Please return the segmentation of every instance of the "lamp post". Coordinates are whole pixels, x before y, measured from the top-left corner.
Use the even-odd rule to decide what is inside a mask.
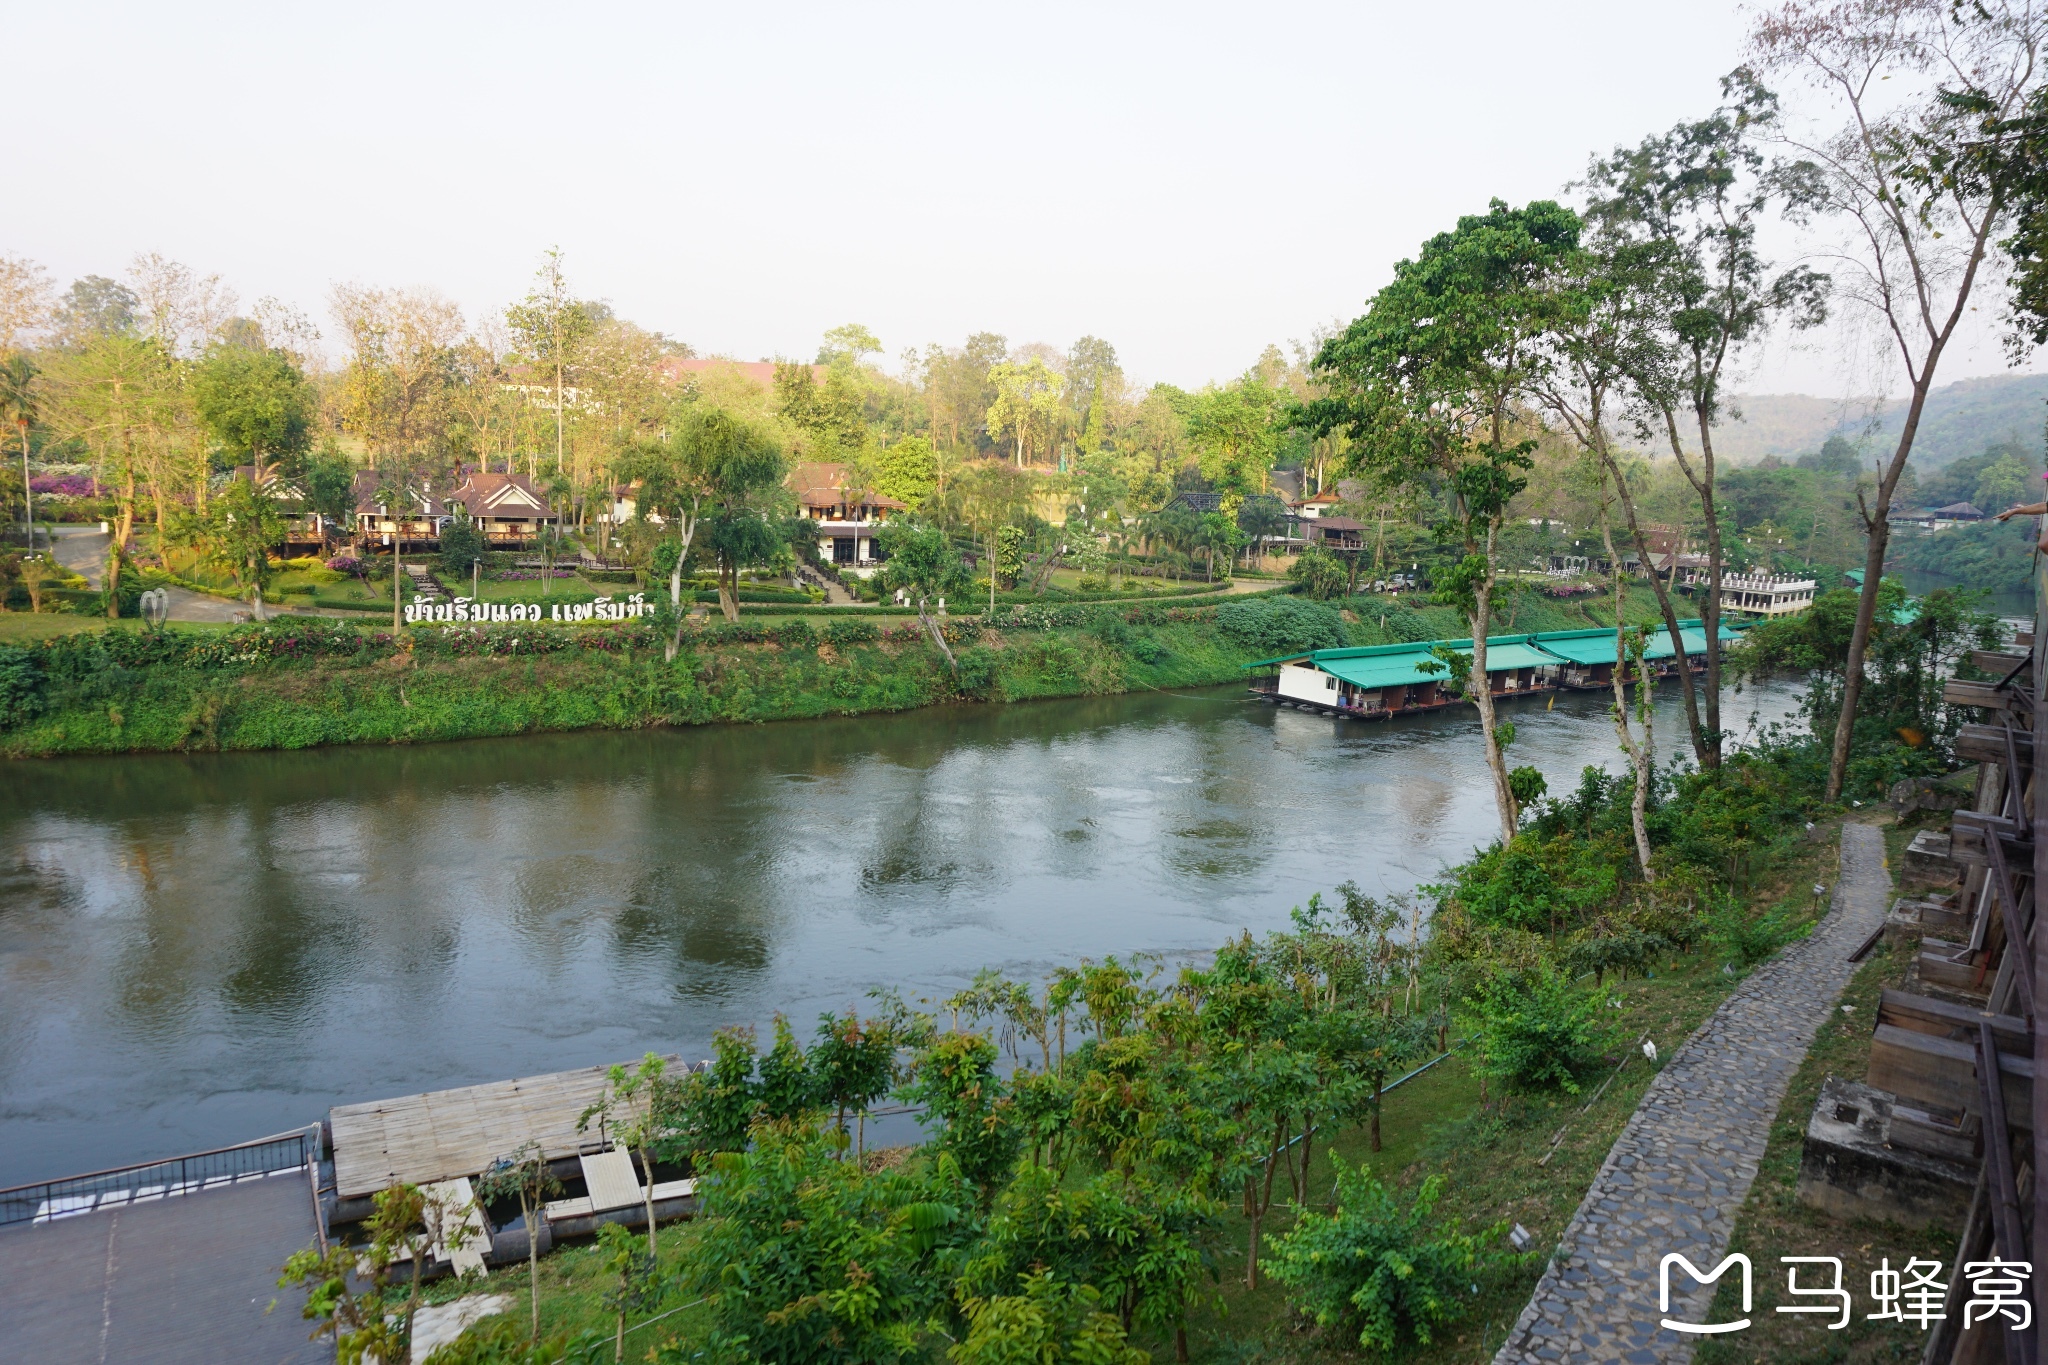
[[[472,601],[477,600],[479,592],[480,572],[480,557],[472,557],[472,592],[471,597]]]

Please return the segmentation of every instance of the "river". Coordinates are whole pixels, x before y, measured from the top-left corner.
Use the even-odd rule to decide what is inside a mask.
[[[719,1025],[766,1025],[779,1009],[808,1037],[818,1012],[857,1004],[877,984],[936,999],[989,965],[1020,975],[1111,952],[1191,953],[1285,924],[1289,908],[1350,878],[1375,895],[1408,891],[1490,839],[1496,825],[1474,715],[1468,709],[1366,725],[1269,708],[1229,688],[809,722],[284,753],[63,759],[10,764],[0,803],[0,1186],[227,1144],[318,1120],[330,1105],[630,1058],[650,1048],[698,1057]],[[1521,731],[1513,754],[1568,790],[1585,764],[1619,765],[1601,695],[1569,694],[1506,705]],[[1730,699],[1732,729],[1788,712],[1793,689],[1779,684]],[[1683,746],[1675,687],[1658,704],[1658,749]]]

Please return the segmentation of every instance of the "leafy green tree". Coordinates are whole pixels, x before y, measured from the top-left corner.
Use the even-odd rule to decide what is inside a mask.
[[[698,1233],[685,1248],[680,1280],[686,1291],[710,1297],[713,1332],[700,1348],[736,1360],[860,1365],[920,1358],[923,1324],[946,1310],[946,1262],[972,1229],[973,1194],[942,1160],[929,1170],[870,1173],[860,1163],[842,1160],[844,1134],[820,1132],[808,1125],[766,1123],[756,1126],[751,1150],[720,1154],[702,1185]]]
[[[30,428],[38,417],[39,403],[36,381],[39,371],[26,354],[17,353],[8,356],[0,364],[0,419],[15,427],[19,444],[23,482],[24,544],[33,549],[33,497],[29,470],[30,448]]]
[[[283,538],[285,525],[270,496],[251,480],[234,479],[209,507],[204,520],[204,551],[209,566],[228,573],[251,601],[255,620],[266,620],[264,593],[279,571],[270,554]]]
[[[1335,555],[1315,544],[1303,550],[1289,567],[1287,576],[1303,594],[1314,600],[1325,601],[1344,595],[1347,584],[1347,568]]]
[[[480,1203],[488,1204],[511,1198],[519,1202],[527,1249],[531,1315],[531,1340],[538,1341],[540,1332],[538,1264],[539,1254],[539,1231],[547,1199],[560,1194],[562,1189],[540,1144],[531,1140],[510,1153],[496,1159],[478,1177],[473,1188]]]
[[[1426,1179],[1413,1204],[1402,1209],[1390,1191],[1363,1166],[1348,1168],[1337,1162],[1338,1211],[1331,1215],[1303,1209],[1292,1229],[1276,1241],[1271,1262],[1272,1277],[1289,1286],[1294,1304],[1321,1328],[1354,1334],[1358,1345],[1380,1357],[1390,1356],[1408,1340],[1428,1347],[1442,1328],[1460,1320],[1470,1302],[1469,1283],[1507,1258],[1489,1247],[1505,1233],[1505,1223],[1469,1235],[1432,1230],[1434,1207],[1445,1183],[1442,1175]]]
[[[666,1078],[666,1060],[650,1051],[632,1068],[617,1063],[608,1069],[605,1092],[579,1115],[579,1132],[597,1117],[610,1140],[641,1157],[644,1210],[650,1254],[658,1256],[657,1232],[654,1214],[655,1148],[677,1119],[676,1086]]]
[[[464,507],[458,504],[453,515],[441,528],[439,544],[439,561],[442,572],[453,577],[464,578],[471,576],[474,562],[483,558],[488,549],[486,538]]]
[[[753,1080],[757,1048],[751,1028],[731,1027],[718,1030],[713,1035],[714,1056],[708,1069],[696,1071],[681,1079],[675,1098],[674,1116],[662,1138],[659,1150],[666,1156],[686,1158],[699,1168],[709,1165],[709,1158],[721,1152],[743,1150],[759,1106]]]
[[[698,526],[696,508],[709,503],[710,521],[700,529],[716,562],[720,609],[729,623],[739,618],[737,587],[740,568],[772,559],[785,543],[765,515],[786,469],[782,444],[770,429],[723,408],[705,405],[689,411],[668,450],[672,456],[668,473],[660,477],[654,497],[681,518],[686,500],[692,526]],[[680,559],[670,587],[679,595]]]
[[[1464,541],[1466,560],[1440,583],[1440,599],[1464,612],[1474,641],[1468,693],[1478,706],[1503,839],[1513,837],[1520,815],[1499,741],[1485,663],[1500,536],[1512,500],[1525,486],[1535,442],[1517,430],[1523,404],[1532,400],[1551,363],[1544,342],[1583,306],[1564,274],[1578,248],[1579,220],[1570,210],[1544,200],[1516,210],[1496,199],[1486,214],[1461,218],[1453,230],[1426,241],[1418,258],[1397,264],[1394,281],[1374,296],[1367,312],[1321,348],[1313,364],[1329,395],[1306,406],[1301,420],[1315,432],[1346,431],[1356,444],[1355,460],[1384,480],[1447,493],[1453,510],[1444,530]]]
[[[843,1132],[849,1109],[857,1116],[856,1154],[864,1153],[864,1125],[868,1106],[888,1093],[895,1080],[896,1034],[887,1019],[862,1019],[851,1009],[843,1016],[821,1014],[818,1033],[810,1050],[809,1062],[819,1102],[834,1109],[836,1126]]]
[[[615,1365],[624,1361],[626,1321],[630,1314],[651,1311],[662,1303],[667,1288],[653,1244],[652,1225],[645,1243],[619,1223],[604,1223],[598,1230],[598,1249],[603,1265],[614,1280],[602,1295],[605,1305],[615,1313],[614,1356]]]
[[[1778,271],[1763,257],[1757,234],[1772,210],[1801,213],[1813,203],[1809,176],[1773,173],[1757,144],[1777,121],[1776,99],[1741,71],[1724,82],[1730,102],[1706,119],[1689,122],[1592,165],[1589,215],[1625,240],[1651,248],[1636,254],[1648,287],[1638,296],[1656,321],[1631,354],[1630,375],[1635,396],[1654,415],[1648,429],[1663,438],[1701,506],[1709,577],[1699,608],[1707,643],[1703,717],[1688,716],[1701,766],[1720,762],[1721,578],[1726,563],[1718,498],[1715,430],[1725,414],[1724,378],[1745,350],[1782,322],[1796,329],[1823,322],[1829,279],[1800,264]],[[1674,619],[1666,625],[1679,644]]]
[[[962,597],[971,586],[970,577],[950,537],[936,525],[900,518],[885,525],[876,537],[884,557],[881,578],[884,590],[906,592],[916,609],[919,621],[954,671],[959,666],[933,613],[933,606],[948,596]]]
[[[344,455],[330,444],[307,459],[304,475],[306,509],[321,518],[323,534],[336,527],[346,530],[352,526],[355,509],[354,468]]]
[[[1125,1329],[1116,1317],[1099,1310],[1101,1293],[1091,1286],[1064,1283],[1043,1271],[1023,1276],[1020,1294],[971,1299],[962,1307],[969,1324],[967,1335],[946,1352],[951,1365],[1145,1365],[1150,1355],[1127,1344]]]
[[[988,381],[995,391],[983,417],[990,440],[998,440],[1008,433],[1013,443],[1015,469],[1024,469],[1027,447],[1047,455],[1053,442],[1062,409],[1063,377],[1050,369],[1043,360],[1035,357],[1021,363],[1000,362],[988,370]]]
[[[290,1256],[277,1283],[280,1289],[302,1288],[308,1296],[301,1315],[316,1324],[314,1336],[333,1338],[339,1365],[410,1365],[412,1325],[422,1301],[423,1275],[429,1247],[437,1244],[460,1250],[467,1235],[467,1209],[453,1207],[409,1184],[396,1184],[374,1197],[372,1215],[364,1224],[367,1246],[332,1242],[327,1248],[309,1247]],[[395,1279],[393,1270],[403,1264],[407,1278]]]
[[[1577,990],[1547,963],[1527,971],[1497,974],[1483,984],[1477,1000],[1482,1022],[1480,1070],[1514,1089],[1579,1093],[1579,1077],[1598,1065],[1611,1031],[1602,1022],[1599,993]]]
[[[935,489],[938,481],[937,455],[928,437],[912,433],[883,448],[877,453],[875,487],[880,494],[904,503],[912,511],[918,510]]]
[[[1015,1121],[1014,1108],[996,1071],[997,1049],[986,1037],[976,1033],[944,1032],[933,1039],[918,1052],[902,1094],[906,1102],[926,1105],[932,1118],[944,1125],[936,1142],[938,1151],[950,1158],[961,1175],[989,1197],[1021,1151],[1022,1134]]]
[[[1253,371],[1231,385],[1184,396],[1180,403],[1189,441],[1197,453],[1201,473],[1223,497],[1223,506],[1233,514],[1249,495],[1265,492],[1292,396],[1285,390],[1268,384]]]
[[[317,406],[315,393],[290,357],[282,352],[223,345],[215,347],[193,370],[191,380],[193,404],[201,420],[224,449],[236,459],[253,465],[259,480],[266,479],[282,462],[294,461],[309,449],[311,429]]]

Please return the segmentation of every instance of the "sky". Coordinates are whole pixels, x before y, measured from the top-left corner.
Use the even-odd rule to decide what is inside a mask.
[[[6,103],[20,114],[0,210],[0,250],[40,260],[61,284],[154,251],[223,277],[248,302],[270,294],[305,309],[333,337],[325,300],[335,282],[435,286],[478,318],[523,295],[544,248],[561,247],[574,290],[711,355],[810,357],[825,329],[852,320],[873,329],[890,355],[984,330],[1064,348],[1084,334],[1111,340],[1133,378],[1192,386],[1240,374],[1269,342],[1286,347],[1350,319],[1424,239],[1497,196],[1514,203],[1559,195],[1591,155],[1712,109],[1719,75],[1739,61],[1746,16],[1733,4],[1471,0],[1464,4],[1085,5],[274,4],[14,4],[8,6]],[[1883,382],[1824,335],[1760,349],[1741,377],[1749,392],[1865,393]],[[1953,378],[2005,369],[1988,323],[1943,368]]]

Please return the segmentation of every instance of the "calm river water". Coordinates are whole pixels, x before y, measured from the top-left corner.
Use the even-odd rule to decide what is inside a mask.
[[[1277,928],[1310,893],[1353,878],[1372,893],[1407,891],[1490,838],[1495,818],[1470,710],[1369,725],[1267,708],[1235,688],[738,728],[563,735],[431,746],[212,756],[75,759],[9,765],[0,799],[0,1186],[229,1143],[315,1121],[333,1104],[624,1059],[651,1048],[701,1057],[714,1028],[788,1013],[806,1037],[818,1012],[856,1003],[878,983],[936,998],[989,964],[1022,974],[1105,953],[1203,951],[1241,928]],[[1568,789],[1586,763],[1617,767],[1612,726],[1595,694],[1510,705],[1522,733],[1514,754]],[[1793,692],[1782,685],[1732,699],[1731,728],[1789,711]],[[1683,744],[1674,688],[1664,689],[1659,750]]]

